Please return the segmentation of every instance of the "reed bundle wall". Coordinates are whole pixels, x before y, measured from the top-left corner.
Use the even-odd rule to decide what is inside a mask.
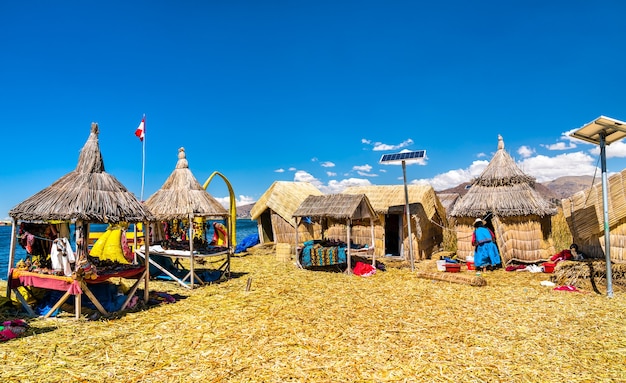
[[[425,217],[419,217],[416,215],[411,215],[411,236],[415,260],[421,260],[430,259],[433,253],[439,250],[439,248],[443,241],[443,227],[434,224]],[[363,222],[353,223],[351,231],[351,239],[354,244],[366,244],[371,245],[371,226],[365,219]],[[375,255],[378,257],[385,255],[385,214],[379,214],[379,221],[374,226],[374,237]],[[329,221],[324,238],[345,241],[347,233],[345,221]],[[407,225],[403,221],[402,236],[402,246],[405,252],[405,257],[408,257],[408,249],[409,243]]]
[[[605,238],[604,209],[602,193],[602,184],[596,184],[586,190],[579,192],[568,198],[562,200],[563,211],[574,242],[578,244],[583,252],[592,258],[605,258]],[[613,262],[626,262],[626,256],[624,248],[626,244],[626,168],[619,173],[612,175],[608,180],[607,200],[608,204],[608,224],[610,236],[610,257]]]
[[[296,240],[295,235],[295,230],[293,226],[279,215],[272,212],[271,216],[274,238],[275,243],[287,243],[294,244]],[[321,226],[317,223],[313,223],[311,224],[304,224],[298,225],[298,238],[299,244],[309,240],[318,239],[321,237]]]

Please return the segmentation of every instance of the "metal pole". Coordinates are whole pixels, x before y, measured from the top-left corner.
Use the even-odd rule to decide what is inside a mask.
[[[411,265],[411,271],[414,271],[414,260],[412,244],[411,222],[410,219],[409,203],[407,182],[406,175],[406,165],[405,161],[402,161],[403,177],[405,197],[405,205],[406,219],[408,232],[409,254],[409,258]]]
[[[605,132],[601,132],[600,137],[601,163],[602,177],[602,191],[603,199],[604,221],[605,249],[606,269],[607,291],[607,295],[609,298],[613,298],[612,275],[612,271],[610,255],[610,234],[608,210],[608,191],[606,162],[605,141]]]

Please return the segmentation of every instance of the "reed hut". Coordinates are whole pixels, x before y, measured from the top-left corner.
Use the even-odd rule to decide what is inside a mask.
[[[275,181],[257,201],[252,208],[250,212],[252,220],[256,220],[259,234],[260,243],[275,243],[290,244],[295,243],[296,224],[293,214],[303,201],[310,195],[322,195],[323,193],[309,182],[297,182]],[[298,226],[298,237],[303,241],[314,239],[321,235],[321,226],[317,223],[309,225],[302,225]]]
[[[160,188],[145,201],[145,205],[152,213],[158,225],[154,225],[153,236],[160,238],[164,238],[163,228],[167,225],[182,225],[189,234],[186,238],[188,242],[187,250],[190,267],[189,282],[192,288],[195,284],[194,266],[197,254],[194,250],[194,243],[202,242],[206,227],[206,219],[229,219],[229,212],[212,196],[203,188],[191,171],[186,156],[185,149],[181,147],[178,151],[178,158],[175,168]],[[227,277],[230,272],[230,256],[232,252],[233,233],[228,231],[228,244],[230,248],[227,255],[226,262],[221,268]],[[231,227],[228,223],[225,227]]]
[[[446,212],[431,185],[407,185],[407,189],[411,229],[411,237],[410,239],[405,210],[407,200],[404,185],[373,185],[348,187],[342,193],[347,194],[365,194],[378,215],[378,220],[374,227],[375,247],[376,256],[387,256],[398,257],[404,260],[409,260],[409,241],[412,241],[412,247],[415,260],[430,259],[432,254],[438,250],[443,240],[443,232],[446,222]],[[365,240],[369,235],[369,227],[356,224],[353,228],[353,237],[357,240]],[[334,235],[330,229],[330,235]]]
[[[557,214],[557,208],[538,193],[535,189],[535,179],[522,171],[505,149],[503,138],[499,134],[497,151],[481,175],[473,180],[468,191],[455,205],[450,214],[456,221],[457,243],[457,255],[463,259],[473,253],[474,249],[471,243],[474,220],[481,217],[494,232],[503,263],[515,260],[525,262],[537,262],[546,259],[555,252],[547,240],[551,230],[551,216]]]
[[[335,229],[333,234],[328,234],[325,239],[332,239],[340,241],[345,241],[347,257],[347,271],[351,272],[351,256],[354,251],[352,244],[365,245],[359,248],[359,254],[366,255],[370,249],[374,249],[374,222],[378,219],[377,215],[365,194],[332,194],[328,195],[309,195],[296,210],[293,214],[298,226],[305,222],[309,226],[314,220],[322,226],[322,236],[324,236],[324,228],[330,228],[341,227],[341,234]],[[368,222],[370,226],[370,238],[366,241],[351,237],[351,233],[354,223],[363,227],[363,222]],[[301,245],[298,236],[298,231],[296,229],[295,248]],[[375,254],[372,253],[372,263],[375,264]]]
[[[98,141],[99,128],[97,123],[92,123],[89,137],[80,152],[76,168],[49,186],[20,203],[9,211],[12,221],[11,245],[8,265],[9,275],[14,264],[16,230],[17,222],[52,223],[59,226],[61,222],[69,227],[69,223],[74,223],[76,228],[76,273],[80,278],[79,267],[86,262],[88,253],[89,223],[147,223],[154,218],[148,209],[112,175],[106,172]],[[148,274],[147,270],[139,280],[145,280],[144,301],[148,301]],[[10,297],[10,283],[7,283],[7,297]],[[77,296],[77,310],[80,309],[79,296]],[[69,229],[65,232],[69,237]],[[59,230],[60,234],[65,230]],[[134,294],[134,288],[130,295]]]
[[[605,240],[604,213],[602,184],[596,184],[585,190],[576,193],[570,197],[562,200],[563,212],[574,241],[586,255],[595,258],[605,258]],[[611,261],[621,263],[626,261],[626,169],[607,178],[607,184],[608,210],[609,214],[610,252]]]

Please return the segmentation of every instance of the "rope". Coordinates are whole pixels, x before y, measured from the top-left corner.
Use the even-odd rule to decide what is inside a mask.
[[[46,237],[42,237],[30,234],[36,239],[38,239],[46,241],[52,242],[55,240]],[[22,237],[24,234],[20,235],[16,235],[17,240],[18,239],[22,239]]]

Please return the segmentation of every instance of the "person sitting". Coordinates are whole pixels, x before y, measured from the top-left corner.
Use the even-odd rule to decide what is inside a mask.
[[[565,249],[560,252],[553,255],[549,260],[555,263],[564,260],[573,260],[580,261],[584,259],[584,253],[580,252],[577,244],[574,243],[570,245],[569,249]]]
[[[501,261],[499,251],[495,243],[495,236],[491,230],[485,226],[484,222],[481,218],[477,218],[474,223],[475,229],[472,236],[472,245],[475,246],[474,257],[474,264],[477,271],[480,272],[485,268],[489,270],[492,270],[501,266]]]

